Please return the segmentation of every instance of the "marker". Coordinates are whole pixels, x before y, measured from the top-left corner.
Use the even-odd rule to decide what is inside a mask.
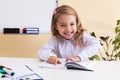
[[[2,74],[6,74],[6,72],[2,69],[0,69],[0,73]]]
[[[4,66],[0,65],[0,69],[1,69],[7,73],[8,74],[12,76],[16,73],[14,72],[13,72],[11,68],[8,68]]]
[[[4,68],[4,67],[10,70],[11,70],[13,69],[0,65],[0,69]]]
[[[8,69],[4,67],[3,70],[8,74],[12,76],[16,73],[14,72],[13,71]]]
[[[4,78],[5,76],[5,74],[0,73],[0,78]]]

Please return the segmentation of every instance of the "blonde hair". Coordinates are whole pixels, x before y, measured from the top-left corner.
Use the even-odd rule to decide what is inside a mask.
[[[81,47],[82,43],[81,39],[83,34],[83,31],[84,33],[85,29],[83,29],[82,25],[76,12],[73,8],[67,5],[63,5],[59,7],[58,7],[55,9],[52,17],[51,28],[52,35],[56,37],[58,40],[58,41],[62,41],[62,37],[56,29],[57,23],[59,17],[64,14],[71,15],[75,16],[76,18],[77,27],[77,31],[73,37],[73,41],[75,45],[80,45]]]

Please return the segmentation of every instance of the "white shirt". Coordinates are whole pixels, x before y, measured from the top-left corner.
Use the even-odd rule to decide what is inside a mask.
[[[69,56],[78,56],[82,59],[81,60],[89,59],[88,58],[96,54],[101,51],[102,48],[100,44],[99,40],[98,40],[94,37],[89,35],[86,33],[84,33],[83,36],[83,41],[84,47],[82,48],[79,46],[75,46],[72,41],[72,40],[63,39],[63,41],[58,43],[56,37],[52,36],[54,37],[51,37],[47,44],[43,45],[39,51],[38,54],[40,58],[41,59],[47,61],[47,60],[50,56],[54,56],[57,55],[57,57],[61,58],[65,58]]]

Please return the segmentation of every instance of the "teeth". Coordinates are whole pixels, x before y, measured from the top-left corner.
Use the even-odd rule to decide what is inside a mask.
[[[67,35],[71,35],[71,33],[64,33]]]
[[[70,34],[72,33],[65,33],[69,35]]]

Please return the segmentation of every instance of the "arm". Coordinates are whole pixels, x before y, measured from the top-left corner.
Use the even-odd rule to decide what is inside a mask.
[[[83,36],[83,41],[84,47],[81,53],[79,53],[79,55],[77,56],[79,56],[81,60],[87,59],[87,58],[92,56],[98,53],[102,50],[102,47],[99,41],[100,40],[98,40],[94,37],[89,35],[86,33],[84,33]]]
[[[38,50],[38,55],[41,60],[43,60],[47,61],[50,56],[56,56],[53,51],[53,49],[54,51],[57,43],[57,42],[55,37],[51,37],[47,44],[43,45],[39,51]]]
[[[78,56],[70,56],[72,57],[67,57],[66,60],[66,62],[71,61],[81,61],[80,57]]]

